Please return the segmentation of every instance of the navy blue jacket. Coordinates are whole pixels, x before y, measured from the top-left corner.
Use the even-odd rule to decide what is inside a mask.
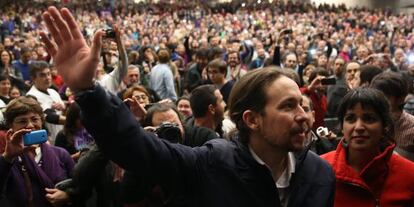
[[[123,102],[115,96],[107,92],[101,87],[97,85],[92,89],[77,95],[77,101],[81,107],[83,123],[94,138],[99,147],[107,156],[126,170],[131,171],[142,179],[149,186],[160,183],[162,187],[185,196],[189,201],[191,206],[225,206],[250,207],[267,206],[271,207],[280,206],[278,191],[269,169],[257,163],[250,154],[248,147],[237,140],[228,141],[223,139],[217,139],[207,142],[204,146],[192,148],[178,144],[172,144],[165,140],[157,139],[154,135],[143,130]],[[296,171],[291,180],[289,207],[300,206],[313,206],[318,207],[333,206],[335,184],[333,171],[327,163],[311,152],[306,152],[298,156]]]

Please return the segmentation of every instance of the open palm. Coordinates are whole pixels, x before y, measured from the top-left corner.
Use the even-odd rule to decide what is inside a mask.
[[[89,48],[84,39],[76,22],[68,9],[64,8],[59,12],[55,7],[49,7],[47,11],[43,13],[43,18],[50,33],[53,39],[53,42],[45,33],[41,33],[42,39],[48,51],[53,58],[54,65],[66,83],[72,90],[77,91],[93,86],[93,80],[96,69],[99,62],[99,58],[102,35],[100,31],[95,34],[91,48]]]

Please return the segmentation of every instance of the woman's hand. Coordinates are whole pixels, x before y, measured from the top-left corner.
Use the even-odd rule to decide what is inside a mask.
[[[54,206],[60,206],[69,202],[70,202],[70,198],[68,194],[62,190],[45,188],[46,194],[46,199]]]
[[[22,154],[26,151],[33,149],[33,147],[25,147],[23,143],[23,139],[22,136],[27,133],[28,133],[32,130],[30,129],[21,129],[15,132],[14,133],[11,129],[7,131],[6,136],[6,143],[5,150],[3,154],[3,158],[4,157],[6,161],[11,162],[18,156]]]
[[[123,102],[128,104],[131,111],[138,120],[140,120],[144,118],[147,112],[143,105],[140,104],[137,99],[133,97],[134,98],[128,98],[124,100],[125,101]]]

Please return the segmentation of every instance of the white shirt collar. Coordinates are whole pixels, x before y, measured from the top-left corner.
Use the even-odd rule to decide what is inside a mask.
[[[35,162],[38,163],[39,163],[40,159],[41,161],[42,155],[42,154],[40,146],[36,148],[35,151],[36,155],[35,156]]]
[[[295,168],[296,160],[294,155],[293,152],[288,152],[287,166],[283,173],[282,174],[278,179],[276,183],[277,188],[285,188],[289,187],[290,181],[292,177],[292,174],[295,173]],[[252,156],[259,164],[267,166],[269,169],[270,171],[270,168],[265,164],[263,160],[261,160],[258,156],[253,150],[249,144],[249,150]]]

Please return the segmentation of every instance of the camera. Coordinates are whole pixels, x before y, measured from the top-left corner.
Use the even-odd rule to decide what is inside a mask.
[[[46,130],[35,130],[37,131],[32,131],[29,133],[23,135],[23,141],[25,146],[29,146],[35,144],[40,144],[45,142],[48,140],[48,136]]]
[[[182,138],[181,131],[178,125],[179,124],[168,122],[163,122],[162,124],[158,126],[155,130],[155,133],[159,138],[167,140],[171,142],[172,143],[178,143]]]
[[[293,30],[291,29],[286,29],[284,32],[284,34],[292,34],[293,32]]]
[[[115,39],[116,35],[115,31],[112,29],[105,29],[104,32],[104,37],[106,38],[110,38]]]
[[[324,85],[335,85],[336,83],[336,79],[334,78],[325,78],[321,79],[321,84]]]

